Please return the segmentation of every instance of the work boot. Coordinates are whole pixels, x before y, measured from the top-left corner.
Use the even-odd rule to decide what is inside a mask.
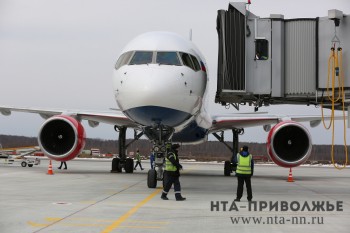
[[[169,200],[167,196],[167,194],[163,193],[162,192],[161,199],[164,200]]]
[[[181,197],[183,196],[179,193],[176,193],[175,195],[176,201],[183,201],[187,199],[183,197]]]
[[[177,198],[176,197],[176,201],[182,201],[186,200],[186,198],[181,196]]]

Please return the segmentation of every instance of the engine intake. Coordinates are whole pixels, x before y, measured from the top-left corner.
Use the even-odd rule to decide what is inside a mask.
[[[65,161],[70,160],[76,157],[83,149],[85,145],[85,131],[81,123],[74,118],[69,116],[62,115],[58,115],[50,118],[46,121],[44,123],[39,131],[38,140],[39,145],[45,155],[51,159],[58,161]]]
[[[304,163],[309,157],[311,153],[312,148],[312,144],[311,137],[307,129],[302,125],[296,122],[290,121],[285,121],[277,124],[271,129],[268,135],[267,142],[267,150],[268,154],[273,161],[278,165],[284,167],[295,167],[300,165]]]

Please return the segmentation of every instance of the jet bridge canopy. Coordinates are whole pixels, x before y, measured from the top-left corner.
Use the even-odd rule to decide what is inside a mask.
[[[267,18],[261,18],[246,9],[246,3],[230,3],[228,10],[219,10],[217,18],[217,28],[219,43],[217,93],[214,101],[223,105],[231,104],[238,108],[240,104],[250,104],[256,107],[273,104],[313,104],[317,105],[322,102],[326,106],[330,106],[330,98],[326,98],[329,94],[336,96],[340,95],[346,105],[350,105],[350,67],[345,65],[350,63],[350,16],[344,14],[338,10],[330,10],[327,17],[291,19],[284,19],[283,15],[274,14]],[[328,66],[331,49],[335,44],[336,49],[342,47],[342,57],[338,52],[338,61],[341,56],[343,66],[339,65],[344,78],[332,84],[331,78],[328,78]],[[332,87],[336,88],[333,94],[331,92]],[[341,94],[340,87],[345,89]],[[340,104],[335,108],[341,108]]]

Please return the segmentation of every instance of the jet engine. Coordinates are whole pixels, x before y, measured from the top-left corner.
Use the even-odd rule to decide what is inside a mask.
[[[74,158],[81,152],[85,145],[85,131],[81,123],[74,118],[69,116],[63,115],[58,115],[50,118],[46,121],[44,123],[39,131],[38,140],[39,145],[44,154],[51,159],[58,161],[66,161],[70,160]]]
[[[278,165],[284,167],[295,167],[300,165],[304,163],[309,157],[311,153],[312,148],[312,144],[311,137],[307,129],[302,125],[296,122],[292,121],[284,121],[275,125],[269,132],[267,140],[267,151],[270,158]]]

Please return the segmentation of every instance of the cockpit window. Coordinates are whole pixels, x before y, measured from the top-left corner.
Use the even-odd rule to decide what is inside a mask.
[[[157,52],[156,63],[157,63],[161,65],[171,65],[180,66],[181,64],[176,52]]]
[[[201,70],[201,66],[197,58],[193,55],[184,52],[168,51],[130,51],[121,55],[118,60],[115,66],[117,70],[121,67],[125,65],[135,65],[150,64],[169,65],[180,66],[184,65],[196,71]]]
[[[124,65],[128,64],[129,61],[133,53],[133,51],[128,51],[130,52],[127,52],[121,55],[118,60],[115,67],[117,70]]]
[[[201,70],[201,67],[196,57],[192,55],[190,55],[192,59],[196,72],[197,71]]]
[[[152,63],[153,52],[149,51],[136,51],[129,64],[129,65],[133,65],[146,64]]]
[[[179,53],[180,55],[184,65],[187,66],[192,69],[196,71],[199,71],[201,68],[199,63],[196,57],[192,55],[185,53],[181,52]]]
[[[194,65],[189,54],[180,52],[180,55],[184,65],[190,67],[191,69],[195,69]]]

